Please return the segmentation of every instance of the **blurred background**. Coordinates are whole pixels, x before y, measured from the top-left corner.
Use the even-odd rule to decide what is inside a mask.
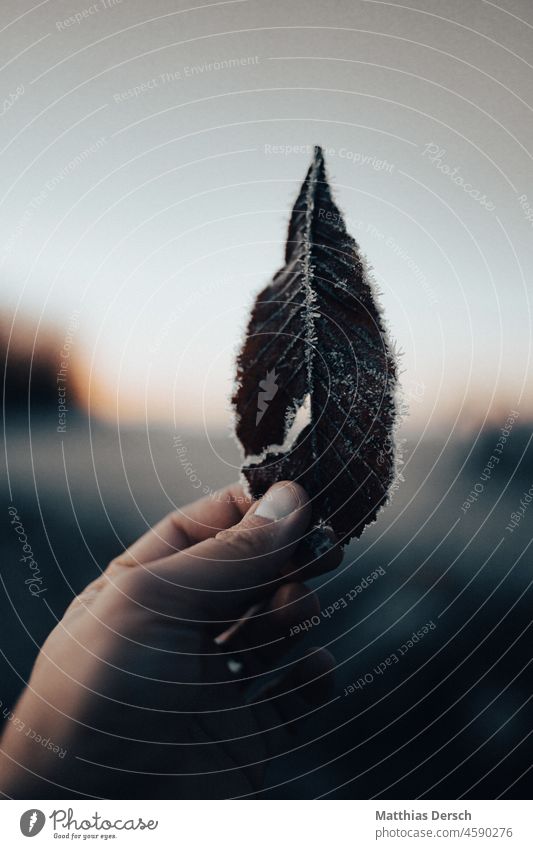
[[[107,562],[166,512],[237,478],[241,461],[229,405],[238,350],[255,295],[282,263],[289,212],[316,143],[323,146],[336,199],[373,270],[388,327],[400,350],[402,395],[408,410],[399,432],[403,461],[392,502],[360,539],[349,547],[339,571],[313,581],[326,608],[380,566],[385,574],[309,634],[309,645],[326,645],[337,657],[338,698],[314,717],[300,746],[270,769],[265,797],[522,798],[531,786],[532,685],[531,656],[533,476],[531,343],[533,16],[529,0],[459,2],[355,0],[274,2],[235,0],[190,6],[178,0],[73,2],[4,0],[0,14],[0,347],[4,369],[4,520],[1,524],[0,701],[9,708],[25,683],[38,647],[72,598]],[[39,571],[38,595],[28,591],[28,569],[8,511],[17,510]],[[392,666],[385,661],[428,621],[436,625]],[[367,676],[364,685],[344,696],[345,687]]]

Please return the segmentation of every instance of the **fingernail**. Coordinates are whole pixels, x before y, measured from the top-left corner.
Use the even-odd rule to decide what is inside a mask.
[[[264,495],[255,511],[255,515],[264,518],[272,520],[279,520],[285,518],[300,506],[301,501],[296,488],[289,483],[285,484],[276,484]]]

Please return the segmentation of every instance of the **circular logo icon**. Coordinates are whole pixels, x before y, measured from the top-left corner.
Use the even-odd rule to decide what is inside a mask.
[[[36,835],[41,831],[45,824],[46,820],[45,814],[41,811],[37,809],[30,809],[23,813],[20,819],[20,828],[23,835],[27,837],[32,837]]]

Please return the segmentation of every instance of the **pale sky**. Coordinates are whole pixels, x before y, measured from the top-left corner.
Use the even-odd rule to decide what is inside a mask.
[[[106,413],[175,421],[177,426],[227,426],[236,353],[254,296],[281,264],[289,212],[315,144],[323,144],[337,202],[374,269],[388,326],[402,352],[402,381],[414,428],[450,426],[456,415],[479,422],[489,413],[504,420],[510,407],[527,412],[526,397],[531,398],[531,305],[533,256],[532,108],[533,104],[533,8],[527,0],[509,0],[505,3],[413,0],[411,5],[365,0],[271,2],[252,0],[191,5],[187,2],[67,2],[4,0],[0,14],[2,105],[0,109],[0,256],[4,305],[67,329],[72,312],[80,311],[75,351],[86,360]]]

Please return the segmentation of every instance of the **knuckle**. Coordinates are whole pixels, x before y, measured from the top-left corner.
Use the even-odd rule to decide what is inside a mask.
[[[180,534],[186,535],[183,526],[184,518],[186,518],[186,512],[182,509],[176,509],[167,514],[164,521],[169,522],[174,530]]]
[[[278,607],[298,606],[298,610],[310,614],[318,613],[320,609],[320,602],[317,593],[309,588],[306,584],[295,582],[290,582],[283,585],[278,592],[278,597],[276,600]]]
[[[65,612],[65,615],[80,608],[85,607],[95,599],[103,588],[105,582],[103,578],[99,577],[91,582],[79,593],[72,600]]]
[[[132,599],[137,600],[141,600],[146,598],[152,587],[154,580],[154,576],[144,568],[139,568],[124,570],[124,573],[118,576],[114,582],[117,589]]]
[[[109,563],[107,569],[110,572],[120,568],[120,569],[124,569],[129,565],[127,559],[126,552],[124,552],[112,559]]]
[[[258,556],[271,549],[273,540],[272,530],[269,525],[261,524],[258,519],[256,522],[248,522],[246,526],[222,530],[216,536],[216,540],[223,545],[224,553],[228,553],[232,559],[251,559]]]
[[[285,630],[300,621],[319,614],[320,610],[320,603],[317,594],[313,591],[307,588],[304,584],[291,583],[282,586],[274,598],[274,604],[272,612],[279,620],[281,629]]]

